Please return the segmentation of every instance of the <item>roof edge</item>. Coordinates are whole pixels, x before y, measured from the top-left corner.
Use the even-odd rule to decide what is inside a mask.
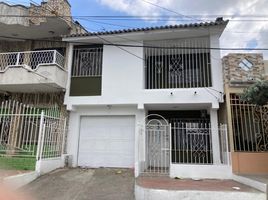
[[[98,36],[113,35],[118,34],[135,33],[148,31],[167,30],[173,29],[192,28],[206,27],[217,26],[225,26],[228,24],[229,20],[224,20],[222,19],[224,18],[220,17],[215,20],[216,21],[208,22],[195,23],[183,24],[169,25],[163,26],[147,27],[143,28],[125,29],[115,30],[111,31],[95,32],[90,32],[82,34],[74,34],[65,36],[64,38],[72,38],[81,37]]]

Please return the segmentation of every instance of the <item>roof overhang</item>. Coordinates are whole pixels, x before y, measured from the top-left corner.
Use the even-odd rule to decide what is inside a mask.
[[[115,42],[138,41],[150,41],[159,40],[185,38],[198,37],[202,37],[216,34],[220,36],[224,30],[228,22],[229,21],[223,21],[225,22],[218,25],[204,26],[200,25],[198,26],[194,26],[184,27],[178,26],[176,29],[176,26],[167,26],[167,28],[157,27],[159,28],[152,28],[147,30],[141,29],[126,30],[118,31],[104,32],[96,33],[92,33],[80,35],[66,36],[68,37],[63,38],[63,41],[79,43],[79,42],[83,43],[87,42],[94,43],[102,43],[104,44],[110,42]]]
[[[40,25],[34,25],[26,26],[18,24],[10,24],[0,23],[0,31],[1,29],[0,37],[1,40],[5,40],[5,36],[7,41],[11,39],[7,39],[8,37],[13,38],[37,39],[44,38],[48,38],[57,37],[68,34],[70,32],[70,28],[66,21],[62,19],[58,18],[47,18],[47,21],[45,22],[40,23]]]

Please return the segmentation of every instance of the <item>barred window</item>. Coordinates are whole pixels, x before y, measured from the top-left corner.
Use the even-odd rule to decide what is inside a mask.
[[[102,64],[103,50],[103,46],[101,45],[97,45],[99,46],[83,46],[75,47],[73,53],[73,62],[72,73],[72,77],[92,77],[101,76],[102,74]]]
[[[146,44],[147,46],[144,51],[145,65],[145,89],[157,89],[180,88],[207,87],[212,86],[211,74],[210,53],[209,46],[210,44],[208,38],[193,38],[189,39],[183,39],[171,40],[155,41],[147,42]],[[158,48],[152,48],[151,46],[156,47]]]

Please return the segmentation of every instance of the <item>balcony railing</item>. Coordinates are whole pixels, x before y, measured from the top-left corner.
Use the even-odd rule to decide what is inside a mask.
[[[36,51],[16,52],[0,53],[0,71],[5,71],[8,67],[25,66],[26,66],[34,70],[38,68],[41,65],[57,65],[62,68],[64,68],[64,57],[60,53],[55,50],[46,50],[42,51]]]

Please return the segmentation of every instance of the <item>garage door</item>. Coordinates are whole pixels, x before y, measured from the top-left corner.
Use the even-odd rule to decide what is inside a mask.
[[[135,118],[131,116],[101,116],[99,117],[82,117],[80,127],[80,137],[78,159],[78,165],[84,167],[114,167],[129,168],[134,167],[134,154]]]

